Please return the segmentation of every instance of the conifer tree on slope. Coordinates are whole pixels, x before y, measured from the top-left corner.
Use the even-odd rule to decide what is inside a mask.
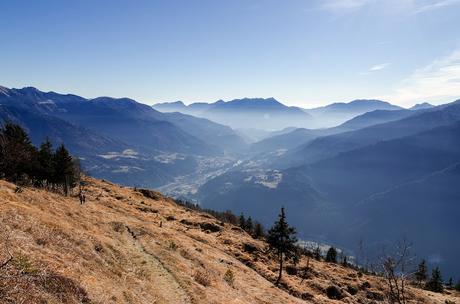
[[[422,283],[426,281],[428,276],[427,273],[427,268],[425,259],[423,259],[418,266],[417,270],[415,273],[415,278],[419,286],[421,286]]]
[[[248,232],[251,236],[253,234],[254,226],[252,220],[253,219],[249,216],[246,221],[246,225],[245,229],[247,233]]]
[[[55,152],[54,161],[55,170],[54,170],[56,182],[63,186],[64,192],[67,197],[68,191],[76,185],[76,181],[75,170],[73,161],[72,157],[68,151],[62,143]]]
[[[284,208],[281,208],[281,212],[279,215],[279,219],[274,224],[268,232],[267,238],[267,242],[269,246],[269,250],[276,254],[279,262],[279,274],[275,285],[278,285],[282,277],[283,261],[293,260],[295,261],[297,257],[297,250],[296,245],[297,239],[295,236],[296,233],[295,228],[289,226],[287,222],[285,213]]]
[[[49,139],[50,138],[46,138],[45,142],[41,144],[38,153],[39,170],[37,175],[39,180],[42,184],[41,186],[50,185],[56,182],[54,179],[55,175],[54,170],[55,170],[54,161],[54,153],[52,145]]]
[[[18,182],[21,178],[23,174],[33,175],[32,161],[33,161],[36,151],[35,147],[33,146],[27,133],[18,125],[8,122],[0,129],[0,171],[7,180],[14,182]]]
[[[337,263],[337,251],[334,247],[330,247],[328,251],[327,250],[326,258],[326,262],[335,263]]]
[[[430,280],[428,281],[426,285],[426,289],[427,289],[434,292],[442,292],[444,288],[441,273],[439,267],[435,267],[432,271],[432,274]]]
[[[265,233],[262,224],[256,221],[254,227],[254,238],[259,239],[263,237],[264,237]]]
[[[246,230],[246,220],[243,213],[242,212],[239,218],[239,227],[243,229],[244,230]]]

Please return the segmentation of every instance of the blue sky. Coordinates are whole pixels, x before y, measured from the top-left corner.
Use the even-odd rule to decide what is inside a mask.
[[[244,97],[274,97],[286,104],[307,107],[360,98],[379,98],[405,106],[425,101],[437,104],[460,98],[460,0],[234,0],[96,1],[43,1],[0,0],[0,85],[11,87],[35,86],[40,89],[74,93],[87,97],[105,96],[130,97],[145,103],[181,100],[187,102],[225,100]]]

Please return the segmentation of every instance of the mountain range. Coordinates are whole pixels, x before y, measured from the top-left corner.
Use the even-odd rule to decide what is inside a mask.
[[[450,104],[417,111],[397,111],[396,117],[390,114],[393,120],[351,131],[318,137],[280,154],[271,154],[266,162],[260,160],[268,154],[258,155],[201,186],[198,192],[198,196],[203,205],[224,210],[228,209],[249,214],[257,214],[263,222],[271,222],[277,214],[271,211],[283,206],[296,212],[293,220],[305,239],[328,240],[356,252],[359,239],[365,239],[376,255],[384,244],[396,239],[405,237],[413,241],[418,253],[434,263],[439,263],[452,274],[460,272],[460,267],[454,257],[460,253],[460,247],[456,241],[456,231],[460,228],[454,214],[460,214],[460,193],[454,189],[460,180],[459,169],[460,153],[460,100]],[[370,112],[366,116],[374,116],[376,112]],[[429,233],[420,233],[429,229]]]
[[[87,99],[75,95],[50,92],[43,92],[31,87],[20,89],[9,89],[2,87],[0,94],[0,120],[19,123],[26,128],[35,144],[39,144],[48,136],[55,145],[64,142],[73,154],[85,160],[85,169],[96,177],[107,178],[125,184],[133,185],[158,186],[172,180],[179,174],[185,174],[197,168],[201,158],[221,157],[245,146],[244,142],[231,128],[200,118],[178,113],[164,114],[157,111],[148,106],[127,98],[116,99],[107,97]]]
[[[459,193],[456,188],[460,178],[460,101],[438,106],[421,104],[407,110],[379,100],[358,100],[309,110],[286,106],[274,99],[251,98],[186,105],[178,102],[149,106],[128,98],[101,97],[89,99],[75,95],[41,91],[35,88],[11,89],[0,87],[0,122],[13,121],[25,127],[35,145],[39,144],[48,136],[55,146],[64,142],[72,153],[81,159],[85,170],[91,175],[129,186],[156,187],[170,195],[198,202],[205,207],[246,213],[266,224],[272,223],[281,205],[292,211],[292,221],[303,239],[336,244],[353,253],[359,240],[364,239],[375,253],[386,243],[397,238],[406,237],[414,242],[417,251],[432,263],[441,265],[452,274],[460,272],[455,256],[460,255],[455,232],[460,228],[454,215],[459,214]]]
[[[372,100],[360,99],[345,103],[344,102],[334,103],[326,106],[304,110],[315,118],[315,128],[333,127],[343,123],[351,119],[356,116],[369,112],[377,110],[401,110],[402,108],[380,100]]]
[[[258,129],[274,131],[288,127],[299,126],[303,127],[313,125],[312,116],[301,109],[296,107],[288,107],[273,98],[246,98],[242,99],[237,99],[226,102],[221,100],[213,103],[193,103],[187,106],[181,102],[165,103],[156,104],[152,108],[165,112],[180,112],[206,118],[222,124],[227,125],[235,129]]]
[[[180,101],[174,102],[158,103],[152,106],[157,110],[163,112],[178,112],[206,118],[230,126],[235,129],[243,129],[276,130],[291,127],[314,128],[330,128],[341,124],[359,115],[376,110],[402,110],[402,108],[380,100],[356,100],[346,103],[333,103],[326,106],[310,109],[304,109],[296,107],[288,107],[273,98],[262,99],[260,98],[246,98],[227,101],[220,100],[213,103],[207,103],[199,102],[186,105]],[[413,110],[424,108],[429,108],[429,104],[426,103],[414,106]]]

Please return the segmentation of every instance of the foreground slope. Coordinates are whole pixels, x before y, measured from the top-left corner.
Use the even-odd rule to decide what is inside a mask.
[[[379,278],[370,276],[359,276],[356,271],[333,264],[310,261],[311,270],[309,276],[303,281],[295,274],[286,274],[280,290],[271,283],[276,276],[276,266],[264,251],[264,243],[253,239],[237,227],[219,222],[209,215],[184,208],[155,192],[120,187],[107,182],[87,178],[86,204],[80,206],[76,198],[64,197],[47,191],[27,188],[18,191],[15,185],[0,180],[0,262],[7,261],[11,253],[12,260],[0,269],[0,303],[306,303],[338,303],[327,298],[324,290],[333,285],[340,289],[343,303],[366,303],[383,302],[384,286]],[[447,298],[454,303],[460,303],[456,294],[442,295],[411,289],[410,294],[413,303],[444,303]],[[234,281],[223,279],[228,269],[233,273]],[[354,296],[347,292],[353,290],[357,292]],[[306,263],[302,259],[300,266]]]

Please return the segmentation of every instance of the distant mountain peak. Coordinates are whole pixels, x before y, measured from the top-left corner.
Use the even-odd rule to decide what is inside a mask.
[[[274,98],[273,97],[267,98],[250,98],[246,97],[244,98],[238,99],[234,99],[226,102],[225,104],[230,106],[231,105],[239,105],[243,106],[247,105],[254,106],[262,106],[260,107],[269,106],[273,106],[288,107],[283,104]]]
[[[38,93],[38,92],[43,93],[43,92],[34,87],[31,86],[25,87],[20,90],[27,92],[31,92]]]
[[[155,106],[181,106],[185,107],[186,105],[181,101],[175,101],[173,102],[167,102],[157,103],[153,105]]]
[[[410,108],[410,110],[414,110],[427,109],[432,108],[435,106],[431,104],[426,102],[422,102],[424,103],[420,103],[416,104]]]

